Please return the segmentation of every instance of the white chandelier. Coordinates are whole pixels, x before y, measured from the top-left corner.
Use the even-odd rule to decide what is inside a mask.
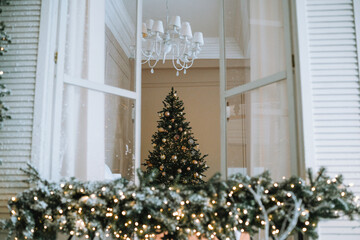
[[[143,59],[142,64],[148,64],[150,68],[151,73],[154,73],[154,68],[161,59],[165,64],[166,56],[169,55],[173,65],[176,70],[176,75],[179,76],[179,72],[183,71],[185,75],[187,70],[193,65],[194,61],[198,56],[204,43],[202,32],[195,32],[193,36],[191,27],[189,22],[184,22],[181,24],[180,16],[171,17],[170,21],[167,13],[166,19],[166,31],[164,31],[163,21],[150,19],[142,24],[142,49]],[[167,12],[168,12],[168,5],[166,1]]]

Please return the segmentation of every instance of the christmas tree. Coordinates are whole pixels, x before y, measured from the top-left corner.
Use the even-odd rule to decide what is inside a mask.
[[[158,113],[160,118],[158,122],[158,131],[153,135],[152,139],[153,151],[150,152],[148,158],[143,165],[146,166],[148,173],[157,168],[160,172],[156,183],[163,183],[167,185],[170,185],[176,182],[184,184],[189,184],[191,185],[205,182],[201,179],[206,175],[203,174],[208,167],[204,159],[208,155],[202,155],[199,150],[199,146],[196,139],[194,137],[188,122],[186,122],[183,103],[179,98],[173,87],[171,91],[167,96],[163,102],[164,108]]]

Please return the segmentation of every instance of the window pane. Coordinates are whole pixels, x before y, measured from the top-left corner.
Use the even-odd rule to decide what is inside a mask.
[[[82,179],[88,179],[87,167],[93,163],[97,163],[101,162],[105,166],[104,173],[106,178],[117,177],[121,176],[111,174],[118,174],[130,180],[134,179],[134,132],[133,111],[134,101],[132,100],[106,93],[98,92],[75,86],[65,84],[63,110],[61,147],[63,159],[62,161],[61,172],[63,176],[76,176]],[[100,177],[103,173],[99,172]],[[96,165],[91,168],[96,168]]]
[[[289,134],[287,99],[286,80],[278,82],[229,98],[227,110],[228,115],[227,130],[227,159],[228,175],[241,171],[253,175],[261,173],[265,170],[270,170],[275,180],[279,179],[283,176],[290,176],[290,157]]]
[[[134,91],[135,90],[134,65],[134,56],[136,29],[136,0],[107,0],[105,5],[106,17],[105,24],[106,22],[105,43],[105,84],[108,85]],[[119,16],[121,13],[121,19]]]
[[[225,41],[227,72],[227,89],[228,89],[254,81],[285,70],[286,69],[284,49],[284,33],[282,4],[282,0],[225,0]]]

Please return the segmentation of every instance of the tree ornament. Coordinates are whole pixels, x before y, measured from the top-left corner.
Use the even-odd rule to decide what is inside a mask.
[[[171,174],[171,176],[169,176],[169,180],[174,180],[174,178]]]
[[[154,143],[151,145],[154,147],[158,146]]]
[[[165,137],[164,139],[163,137],[162,142],[165,143],[166,141]]]
[[[187,135],[187,131],[184,131],[184,135]]]
[[[184,151],[186,151],[187,148],[184,146],[183,146],[180,148]]]
[[[183,172],[182,171],[181,169],[177,169],[177,171],[179,174]]]
[[[170,125],[167,127],[170,129],[173,127]]]
[[[170,112],[166,111],[165,114],[166,117],[169,117],[170,116]]]
[[[173,155],[172,158],[172,160],[177,160],[177,156],[175,155]]]
[[[165,176],[166,174],[166,172],[162,172],[162,176]]]
[[[166,157],[163,153],[160,158],[162,159],[160,160],[165,160],[166,158]]]
[[[158,129],[159,132],[164,132],[165,130],[165,129],[161,127],[159,128]]]
[[[198,161],[194,160],[191,162],[194,164],[198,164]]]
[[[190,171],[192,169],[189,167],[187,167],[187,171]]]
[[[179,135],[175,135],[174,138],[174,140],[179,140],[180,136]]]
[[[184,130],[182,129],[184,128],[180,127],[178,128],[179,132],[182,132]]]
[[[159,148],[161,151],[165,149],[162,147]]]
[[[177,97],[177,93],[174,93],[174,97]]]
[[[188,142],[188,143],[192,145],[193,143],[194,145],[194,140],[193,139],[189,139]]]
[[[158,168],[162,171],[164,169],[164,165],[162,165]]]
[[[175,119],[171,119],[171,122],[174,123]]]
[[[198,177],[200,175],[198,173],[194,173],[194,177]]]
[[[161,117],[162,117],[162,113],[159,113],[158,116]]]

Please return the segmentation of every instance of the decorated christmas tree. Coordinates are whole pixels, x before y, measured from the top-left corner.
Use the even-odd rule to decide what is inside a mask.
[[[167,96],[163,102],[164,108],[158,113],[160,118],[158,122],[158,131],[153,135],[152,139],[153,151],[150,152],[148,158],[144,164],[148,173],[157,168],[160,172],[157,181],[158,183],[162,183],[169,185],[175,182],[192,185],[205,182],[201,179],[206,175],[203,174],[208,167],[204,159],[208,155],[202,155],[199,150],[199,146],[196,139],[194,137],[188,122],[186,122],[183,103],[179,98],[176,91],[172,88],[171,92]]]

